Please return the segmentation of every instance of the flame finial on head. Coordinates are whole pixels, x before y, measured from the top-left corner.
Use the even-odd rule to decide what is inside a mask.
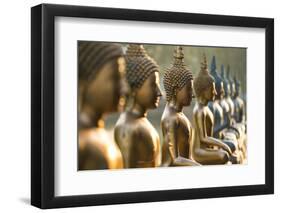
[[[181,46],[177,46],[174,51],[174,64],[177,63],[183,63],[184,55],[183,50]]]
[[[216,58],[217,57],[213,56],[211,65],[211,69],[210,73],[213,75],[217,75],[216,66]]]
[[[230,65],[227,65],[226,78],[230,81],[232,81],[232,79],[230,75]]]
[[[207,64],[207,60],[206,55],[207,54],[203,53],[203,59],[201,63],[201,68],[200,72],[209,73],[208,71]]]
[[[132,59],[135,57],[148,57],[147,53],[143,46],[144,45],[136,44],[129,44],[127,49],[126,54],[127,58]]]
[[[221,91],[222,79],[219,75],[216,68],[217,67],[216,64],[216,58],[217,57],[213,56],[211,66],[211,70],[210,72],[215,81],[216,92],[217,91]]]
[[[207,63],[206,55],[204,53],[203,55],[203,59],[201,63],[201,68],[197,76],[194,80],[194,87],[195,93],[197,97],[201,96],[202,92],[206,90],[208,88],[214,83],[214,79],[209,73],[207,66],[208,66]]]

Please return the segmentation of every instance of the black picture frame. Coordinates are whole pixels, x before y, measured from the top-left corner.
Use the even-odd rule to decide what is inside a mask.
[[[264,18],[233,16],[201,14],[127,9],[119,9],[96,7],[43,4],[31,8],[31,204],[43,209],[50,208],[70,207],[111,204],[132,203],[189,199],[208,198],[269,194],[274,193],[274,19]],[[54,18],[59,16],[68,17],[92,18],[154,22],[228,26],[258,28],[264,28],[266,33],[265,64],[266,77],[265,80],[266,108],[265,113],[266,117],[265,130],[265,184],[257,185],[235,186],[231,186],[208,188],[155,191],[103,194],[63,196],[57,197],[54,194],[55,184],[54,180],[55,174],[54,167],[55,115],[54,54]]]

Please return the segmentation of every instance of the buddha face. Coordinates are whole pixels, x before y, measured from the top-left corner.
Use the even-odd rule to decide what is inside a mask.
[[[179,104],[183,106],[189,106],[192,100],[193,88],[193,80],[189,80],[185,85],[184,87],[179,90],[176,94],[176,99]]]
[[[224,91],[223,82],[220,82],[219,86],[216,88],[217,96],[216,94],[216,99],[220,100],[221,99],[224,97]]]
[[[227,97],[230,95],[230,87],[229,83],[224,83],[224,89],[226,98]]]
[[[214,101],[215,99],[215,97],[217,94],[215,87],[215,83],[213,83],[203,92],[204,98],[208,101]]]
[[[120,97],[126,93],[126,86],[124,78],[125,65],[125,61],[123,57],[119,57],[121,58],[111,60],[102,66],[93,80],[87,86],[85,90],[85,95],[84,101],[86,105],[97,112],[103,113],[108,112],[113,112],[117,111],[119,104]]]
[[[157,108],[159,104],[160,98],[162,95],[160,89],[159,77],[159,73],[158,72],[154,72],[147,78],[139,89],[136,89],[135,93],[135,101],[141,106],[145,109],[152,109]]]

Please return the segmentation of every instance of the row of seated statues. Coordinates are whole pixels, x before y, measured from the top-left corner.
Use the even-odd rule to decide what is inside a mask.
[[[79,83],[79,150],[78,170],[116,169],[125,168],[138,168],[168,166],[193,166],[223,164],[241,164],[246,158],[246,129],[245,108],[243,100],[239,96],[240,84],[237,78],[231,79],[228,66],[226,76],[222,67],[220,76],[217,71],[215,57],[213,57],[210,73],[205,54],[198,74],[194,79],[192,72],[184,63],[184,55],[182,47],[178,46],[174,49],[173,61],[170,67],[165,70],[163,80],[166,97],[166,105],[160,122],[164,141],[161,144],[158,132],[147,118],[147,111],[158,107],[162,93],[160,87],[159,67],[154,59],[150,57],[142,45],[138,44],[129,44],[125,53],[120,45],[111,43],[78,41]],[[106,115],[117,111],[122,112],[114,128],[114,138],[110,137],[104,126],[104,119]],[[193,110],[193,125],[183,112],[183,108],[191,104],[195,93],[196,104]]]

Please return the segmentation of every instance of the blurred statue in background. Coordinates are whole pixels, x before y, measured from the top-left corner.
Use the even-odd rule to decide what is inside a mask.
[[[229,119],[233,118],[234,112],[234,105],[232,99],[232,93],[233,87],[232,82],[230,82],[228,78],[230,70],[229,65],[228,66],[227,71],[227,75],[225,75],[224,67],[222,64],[221,69],[221,77],[223,80],[225,95],[224,97],[226,102],[227,103],[229,108],[228,113]]]
[[[235,77],[234,78],[235,92],[233,96],[234,108],[234,117],[236,121],[236,122],[240,123],[244,123],[245,121],[245,109],[244,102],[242,98],[240,98],[240,84],[239,80]]]
[[[221,65],[221,72],[220,79],[222,80],[223,90],[224,92],[221,94],[222,96],[220,100],[220,106],[222,107],[223,111],[224,124],[225,123],[229,124],[227,125],[230,126],[231,124],[231,111],[228,102],[227,102],[225,97],[228,96],[225,94],[229,94],[230,89],[228,83],[225,78],[225,76],[224,65]]]
[[[242,98],[240,98],[240,83],[235,76],[234,78],[235,92],[233,96],[234,110],[234,118],[236,122],[236,127],[239,131],[240,137],[238,143],[239,141],[239,147],[242,153],[243,159],[244,160],[248,159],[247,158],[247,144],[246,125],[246,119],[244,102]]]
[[[233,105],[233,112],[232,116],[234,119],[234,109],[235,111],[234,106],[233,99],[235,95],[236,91],[235,83],[230,74],[230,66],[228,65],[227,67],[226,78],[229,84],[230,92],[229,90],[229,95],[232,101]]]
[[[123,161],[121,153],[117,145],[112,138],[110,138],[104,127],[104,117],[107,113],[116,112],[121,105],[124,104],[123,95],[125,93],[125,61],[123,52],[121,46],[114,44],[89,42],[85,41],[79,41],[78,46],[79,50],[78,54],[79,72],[79,170],[115,169],[119,168],[123,168]]]
[[[214,55],[213,57],[211,67],[211,72],[210,72],[213,77],[215,81],[215,85],[217,94],[214,101],[209,101],[208,105],[214,116],[214,137],[217,138],[222,139],[223,142],[229,146],[234,156],[238,149],[238,143],[235,130],[233,130],[231,124],[230,120],[229,107],[227,103],[224,99],[224,84],[221,77],[218,75],[216,67],[216,59]],[[220,103],[224,103],[225,110],[221,107]],[[230,160],[234,163],[235,163],[240,160],[236,160],[236,162],[234,159]],[[223,119],[225,115],[226,119]]]
[[[213,137],[214,119],[213,113],[212,113],[207,105],[209,101],[214,101],[216,95],[215,82],[213,78],[209,73],[207,66],[206,56],[204,54],[203,61],[201,64],[201,69],[198,74],[194,81],[194,88],[197,100],[196,106],[194,108],[193,112],[195,127],[195,135],[192,150],[192,155],[194,159],[201,164],[207,165],[212,164],[224,164],[228,162],[232,153],[231,149],[224,143],[219,139]]]
[[[174,52],[174,61],[171,67],[167,69],[164,75],[164,86],[166,93],[166,101],[167,101],[162,117],[161,122],[161,126],[163,135],[162,154],[162,164],[172,166],[187,166],[200,165],[191,159],[191,150],[190,150],[192,139],[192,127],[190,122],[184,114],[182,110],[184,106],[189,106],[192,100],[193,88],[193,78],[192,73],[184,64],[184,54],[181,46],[177,46]]]
[[[236,148],[235,155],[237,156],[237,160],[238,162],[242,162],[244,157],[243,156],[243,152],[242,154],[241,149],[243,142],[244,138],[243,134],[243,130],[240,124],[239,126],[235,120],[234,115],[235,109],[233,99],[234,95],[236,92],[235,84],[234,83],[230,76],[230,67],[228,64],[227,73],[225,77],[224,67],[222,64],[221,69],[221,77],[223,81],[224,87],[225,91],[226,89],[224,100],[223,98],[220,102],[224,112],[225,120],[229,123],[228,125],[228,129],[224,130],[223,133],[223,137],[225,141],[232,142],[235,144],[235,150]]]
[[[158,107],[161,94],[159,82],[159,68],[155,61],[150,57],[149,57],[144,48],[143,45],[131,44],[127,47],[126,56],[126,76],[130,89],[130,93],[128,103],[126,107],[126,111],[121,114],[115,126],[114,135],[118,145],[120,147],[123,157],[125,168],[133,168],[156,167],[161,165],[161,150],[159,136],[156,130],[146,117],[148,109],[154,109]]]
[[[228,125],[232,130],[236,136],[236,138],[239,138],[239,131],[235,126],[234,111],[234,104],[231,97],[232,93],[232,91],[235,91],[235,87],[233,90],[232,85],[233,87],[232,82],[231,84],[225,75],[224,66],[225,65],[221,65],[221,78],[223,81],[224,88],[225,92],[224,98],[222,98],[220,104],[223,109],[224,115],[225,119],[224,117],[225,122],[228,122]],[[228,67],[228,73],[230,69]]]
[[[211,69],[210,73],[214,79],[215,81],[215,85],[216,93],[215,100],[208,103],[208,107],[209,107],[214,116],[214,128],[213,133],[215,138],[222,138],[222,130],[229,127],[230,123],[228,120],[228,116],[227,115],[225,119],[224,116],[224,111],[220,104],[223,99],[224,102],[224,85],[221,77],[218,75],[216,65],[216,60],[215,56],[213,56],[211,65]],[[226,102],[222,103],[225,104],[225,108],[229,110],[228,106]]]

